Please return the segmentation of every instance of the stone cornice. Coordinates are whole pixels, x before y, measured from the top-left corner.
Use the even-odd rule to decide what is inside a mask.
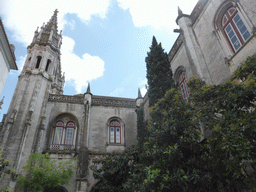
[[[73,96],[65,95],[49,94],[49,96],[48,101],[55,102],[70,103],[84,104],[83,103],[84,99],[83,97]]]
[[[169,61],[171,62],[174,57],[179,49],[183,42],[182,38],[182,34],[180,34],[176,40],[169,53],[168,56]]]
[[[136,100],[134,99],[125,98],[113,97],[100,96],[92,95],[92,101],[91,105],[94,106],[106,106],[119,107],[132,108],[136,108]],[[55,102],[70,103],[83,104],[84,100],[84,99],[83,95],[72,95],[74,96],[64,95],[50,94],[48,100],[48,101]]]
[[[92,105],[97,106],[108,106],[119,107],[136,108],[136,100],[134,99],[125,98],[113,97],[99,96],[93,95],[92,98]]]

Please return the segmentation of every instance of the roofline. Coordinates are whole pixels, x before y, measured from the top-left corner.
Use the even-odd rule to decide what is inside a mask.
[[[5,36],[9,49],[10,52],[12,56],[13,61],[15,66],[14,67],[16,68],[10,68],[13,69],[18,70],[17,64],[16,63],[16,59],[14,53],[11,48],[10,45],[8,38],[6,34],[5,30],[1,17],[0,18],[0,24],[3,30],[3,32]]]

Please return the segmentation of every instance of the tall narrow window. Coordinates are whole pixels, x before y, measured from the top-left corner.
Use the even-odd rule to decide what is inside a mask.
[[[222,19],[222,29],[233,51],[234,52],[235,52],[248,40],[251,35],[246,26],[244,22],[239,13],[235,7],[230,7],[223,16]]]
[[[73,122],[69,122],[68,124],[67,122],[67,125],[65,137],[65,144],[67,145],[71,145],[73,144],[74,132],[75,128],[75,124]]]
[[[52,144],[58,145],[62,144],[62,140],[64,127],[64,123],[60,121],[56,123],[56,127],[55,128],[53,140]]]
[[[109,129],[110,129],[109,132],[110,136],[109,140],[110,138],[110,143],[115,144],[120,144],[121,142],[121,125],[119,121],[115,120],[114,120],[110,122]]]
[[[51,62],[50,58],[49,60],[48,58],[45,70],[47,72],[50,64]]]
[[[182,98],[186,101],[188,101],[189,91],[189,90],[186,84],[186,75],[184,71],[180,74],[179,79],[179,88],[182,94]]]
[[[34,68],[39,68],[42,57],[40,56],[38,56],[37,59],[36,67]]]

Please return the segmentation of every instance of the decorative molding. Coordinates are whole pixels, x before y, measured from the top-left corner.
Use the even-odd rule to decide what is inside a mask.
[[[121,107],[132,108],[136,108],[136,101],[135,99],[121,98],[115,97],[111,97],[97,96],[93,95],[92,98],[92,105],[95,106],[106,106]],[[77,95],[73,96],[63,95],[50,94],[48,100],[48,101],[57,102],[72,103],[83,104],[84,100],[84,99],[83,95]]]
[[[106,106],[123,107],[132,108],[136,108],[136,100],[134,99],[120,98],[112,97],[96,96],[92,96],[92,105],[97,106]]]
[[[84,99],[85,98],[76,96],[60,95],[50,94],[48,100],[48,101],[57,102],[72,103],[84,104],[83,103]]]
[[[174,57],[179,49],[183,42],[181,35],[182,36],[181,34],[180,34],[172,47],[168,55],[169,62],[171,62]]]

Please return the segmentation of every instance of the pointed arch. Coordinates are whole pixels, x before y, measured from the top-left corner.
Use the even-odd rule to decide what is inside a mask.
[[[48,188],[44,189],[44,192],[67,192],[69,191],[65,188],[61,186],[60,187],[50,188]]]
[[[42,57],[41,56],[37,56],[37,60],[35,68],[39,68]]]
[[[48,140],[50,150],[55,151],[61,150],[65,151],[70,150],[74,150],[76,146],[76,140],[78,132],[78,121],[76,117],[72,114],[68,113],[61,113],[54,118],[50,124],[51,129],[49,130],[50,132]]]
[[[124,122],[118,117],[112,117],[108,119],[107,124],[107,131],[108,139],[107,143],[110,145],[124,145],[125,143],[125,133]]]
[[[186,75],[186,71],[184,66],[179,66],[176,70],[174,74],[174,78],[175,82],[178,86],[178,87],[182,94],[182,98],[186,101],[188,101],[189,91],[189,89],[187,85],[186,84],[187,79]]]
[[[222,39],[226,42],[222,42],[222,44],[226,45],[231,51],[231,53],[235,53],[250,39],[251,35],[251,27],[249,26],[248,19],[246,19],[246,15],[243,14],[238,2],[226,1],[221,4],[218,10],[215,15],[214,20],[215,27],[221,40]]]
[[[47,72],[51,63],[51,60],[49,59],[48,58],[47,63],[45,69],[46,73]]]

